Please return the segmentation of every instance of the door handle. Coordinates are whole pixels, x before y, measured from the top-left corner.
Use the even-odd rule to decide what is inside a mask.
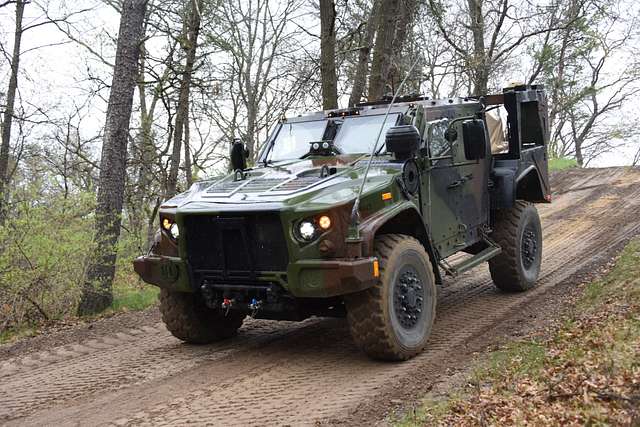
[[[465,181],[464,179],[460,179],[451,183],[446,187],[449,189],[453,189],[459,187],[463,185]]]
[[[461,186],[467,181],[471,180],[473,176],[472,174],[467,174],[460,179],[451,183],[446,188],[451,189],[456,188]]]

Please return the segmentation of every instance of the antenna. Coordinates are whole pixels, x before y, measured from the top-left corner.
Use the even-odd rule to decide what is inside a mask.
[[[382,123],[379,130],[375,143],[371,152],[369,158],[361,184],[351,212],[351,218],[347,240],[346,242],[359,243],[360,239],[358,226],[359,222],[359,204],[373,159],[377,152],[378,143],[385,125],[391,109],[398,96],[419,60],[418,58],[410,68],[394,95],[387,109]]]

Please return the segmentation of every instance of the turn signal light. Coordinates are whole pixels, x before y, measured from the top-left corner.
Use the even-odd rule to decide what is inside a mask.
[[[385,201],[391,200],[393,198],[392,193],[388,192],[382,194],[382,200]]]
[[[167,231],[169,231],[170,230],[173,223],[167,218],[164,218],[162,222],[162,227]]]
[[[331,221],[330,217],[326,215],[323,215],[318,218],[318,224],[321,229],[326,230],[330,228],[331,226]]]
[[[374,277],[378,278],[380,276],[379,269],[379,262],[376,258],[373,263],[373,273]]]

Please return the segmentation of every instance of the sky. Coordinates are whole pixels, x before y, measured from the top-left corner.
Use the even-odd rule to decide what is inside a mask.
[[[71,42],[53,25],[49,24],[28,30],[23,37],[22,48],[20,83],[21,98],[32,104],[26,106],[27,110],[41,109],[54,116],[70,111],[77,105],[84,103],[87,98],[88,90],[96,84],[87,80],[87,69],[91,68],[92,74],[110,84],[109,67],[101,63],[83,47]],[[103,49],[94,40],[108,40],[117,34],[119,15],[115,10],[98,1],[83,0],[69,3],[71,9],[81,8],[95,9],[73,19],[76,34],[96,50]],[[83,137],[90,138],[99,133],[103,125],[107,102],[99,96],[94,96],[86,109],[86,116],[83,120],[81,130]],[[591,163],[592,167],[620,166],[630,164],[640,141],[632,141],[628,145],[612,152],[604,154]],[[14,6],[0,7],[0,41],[8,51],[12,46],[14,16]],[[26,26],[40,21],[42,14],[35,5],[27,5],[24,22]],[[8,79],[8,64],[4,60],[0,65],[0,93],[5,92]],[[60,16],[67,5],[64,1],[52,3],[57,5],[52,16]],[[638,117],[638,107],[634,104],[625,106],[625,114]],[[114,53],[111,43],[106,42],[103,53],[106,58],[112,59]],[[103,90],[100,95],[107,96],[107,91]]]

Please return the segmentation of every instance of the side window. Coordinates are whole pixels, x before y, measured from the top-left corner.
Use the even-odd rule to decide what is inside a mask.
[[[428,133],[429,149],[430,157],[433,158],[450,155],[451,148],[451,144],[446,140],[445,135],[449,122],[447,121],[430,122],[427,129]]]
[[[521,139],[523,148],[531,148],[531,147],[544,145],[543,123],[540,119],[540,114],[537,101],[530,101],[521,103]]]
[[[501,154],[509,151],[508,135],[506,123],[507,123],[507,114],[506,109],[502,106],[499,107],[487,112],[485,116],[487,128],[490,140],[492,154]]]

